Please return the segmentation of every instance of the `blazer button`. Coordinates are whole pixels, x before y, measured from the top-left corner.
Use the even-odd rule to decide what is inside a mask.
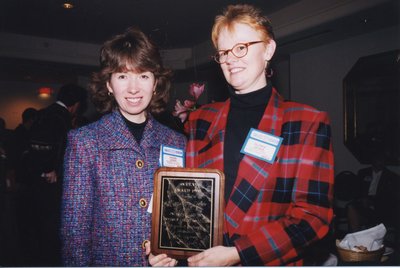
[[[142,197],[139,201],[139,203],[140,207],[145,208],[147,205],[147,201],[143,198]]]
[[[145,163],[141,160],[137,160],[136,163],[136,167],[140,169],[143,168],[144,164]]]

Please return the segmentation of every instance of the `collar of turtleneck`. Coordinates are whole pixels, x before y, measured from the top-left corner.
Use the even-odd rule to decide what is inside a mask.
[[[243,94],[236,94],[235,90],[230,86],[229,87],[229,91],[231,102],[231,106],[237,108],[248,108],[260,106],[266,106],[268,102],[271,95],[272,90],[272,86],[269,82],[266,86],[258,90],[249,93]]]
[[[135,138],[138,143],[140,143],[141,140],[144,132],[144,130],[148,121],[148,119],[147,119],[142,123],[135,123],[130,121],[121,114],[123,119],[129,129],[129,130]]]

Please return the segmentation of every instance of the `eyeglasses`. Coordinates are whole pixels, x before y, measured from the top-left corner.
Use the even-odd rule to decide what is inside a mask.
[[[240,43],[239,43],[233,46],[232,49],[225,50],[221,50],[217,51],[213,58],[217,63],[221,64],[225,63],[228,57],[229,52],[231,52],[235,57],[240,58],[241,58],[247,55],[248,51],[248,47],[254,44],[260,43],[265,41],[252,41],[254,42]]]

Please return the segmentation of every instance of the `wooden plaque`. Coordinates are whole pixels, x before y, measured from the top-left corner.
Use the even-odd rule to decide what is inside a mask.
[[[157,170],[154,176],[154,189],[152,213],[152,224],[151,245],[153,254],[157,254],[166,253],[168,256],[179,259],[186,258],[196,254],[204,250],[218,245],[222,245],[223,225],[224,173],[216,169],[173,168],[163,167]]]

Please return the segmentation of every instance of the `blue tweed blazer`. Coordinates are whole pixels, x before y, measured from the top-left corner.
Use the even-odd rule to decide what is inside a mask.
[[[184,136],[159,123],[150,116],[144,131],[140,145],[135,141],[118,110],[104,116],[98,121],[69,133],[64,163],[64,176],[61,228],[61,236],[63,245],[63,261],[65,266],[149,266],[144,251],[141,247],[143,241],[150,238],[151,228],[151,215],[147,211],[153,191],[153,174],[159,166],[159,154],[161,144],[185,149],[186,141]]]

